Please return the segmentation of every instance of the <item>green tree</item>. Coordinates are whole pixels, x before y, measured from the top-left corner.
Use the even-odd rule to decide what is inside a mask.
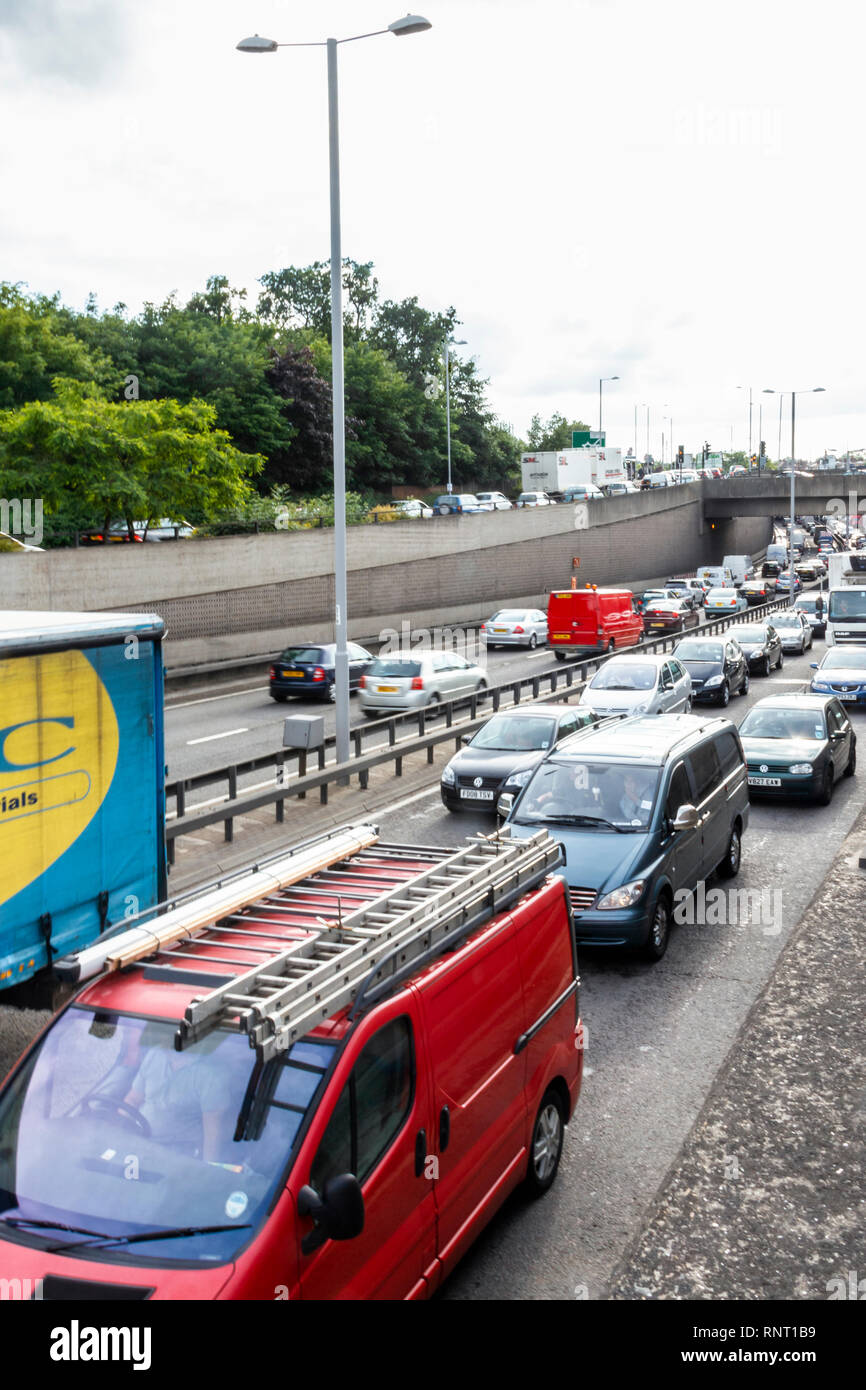
[[[96,346],[88,347],[74,334],[65,330],[56,313],[56,301],[52,299],[30,299],[23,295],[18,287],[3,283],[0,287],[0,408],[11,408],[32,400],[47,400],[52,392],[52,377],[61,375],[81,380],[93,380],[104,386],[112,384],[116,373],[109,358]]]
[[[215,428],[215,408],[199,400],[183,404],[173,400],[108,402],[95,386],[56,377],[52,401],[27,403],[15,410],[0,413],[0,490],[6,495],[41,497],[46,512],[59,526],[103,524],[107,529],[113,519],[123,519],[132,535],[132,523],[163,517],[196,520],[242,504],[251,491],[248,480],[262,468],[263,459],[237,450],[226,433]]]
[[[541,452],[546,451],[559,451],[572,448],[572,432],[577,431],[585,431],[592,428],[584,422],[579,420],[569,422],[560,412],[554,412],[546,423],[542,423],[541,417],[537,414],[532,417],[527,438],[527,445],[529,450]]]

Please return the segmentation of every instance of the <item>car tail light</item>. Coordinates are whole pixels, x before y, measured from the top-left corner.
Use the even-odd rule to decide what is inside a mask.
[[[414,690],[423,690],[424,688],[423,680],[421,676],[414,676],[412,679],[410,688]]]
[[[272,680],[276,679],[276,667],[272,665],[269,669],[269,678]]]
[[[524,633],[525,629],[522,625],[517,625],[513,630],[515,634],[520,633],[520,634]]]
[[[312,674],[313,681],[321,681],[325,679],[325,672],[323,668],[316,666]]]
[[[362,689],[366,688],[366,674],[362,674],[359,681],[359,688]]]

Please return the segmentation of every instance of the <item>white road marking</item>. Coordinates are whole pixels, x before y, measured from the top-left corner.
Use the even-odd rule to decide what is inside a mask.
[[[249,728],[243,727],[207,736],[192,740],[187,740],[187,746],[189,746],[249,732]]]
[[[268,691],[269,687],[259,683],[253,686],[244,687],[229,693],[198,698],[188,701],[166,704],[166,709],[179,709],[230,698],[235,698],[239,696],[257,691]]]

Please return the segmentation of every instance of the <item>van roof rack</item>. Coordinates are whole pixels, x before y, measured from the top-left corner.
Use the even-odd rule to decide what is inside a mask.
[[[454,948],[488,919],[540,884],[562,861],[562,848],[544,829],[521,841],[500,832],[470,837],[460,849],[380,843],[375,829],[362,825],[324,843],[309,841],[289,877],[273,865],[263,894],[261,873],[239,902],[240,885],[232,884],[234,900],[194,915],[194,902],[165,915],[147,929],[136,928],[113,939],[106,970],[143,962],[145,979],[213,986],[190,1001],[174,1037],[179,1051],[216,1029],[246,1034],[260,1061],[266,1062],[349,1005],[355,1018],[425,965]],[[286,938],[285,927],[306,931],[303,938]]]

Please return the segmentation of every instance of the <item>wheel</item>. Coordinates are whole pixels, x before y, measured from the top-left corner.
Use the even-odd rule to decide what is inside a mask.
[[[832,800],[834,787],[832,765],[828,763],[822,783],[821,790],[816,799],[818,803],[823,806],[829,806]]]
[[[560,661],[564,661],[566,658],[566,654],[558,650],[554,654],[556,660]]]
[[[288,697],[287,693],[270,691],[271,698],[280,703],[284,703],[287,701]]]
[[[783,652],[780,650],[778,662],[776,667],[777,671],[781,671],[783,669],[784,657]]]
[[[97,1093],[84,1097],[73,1109],[82,1113],[96,1109],[109,1110],[115,1114],[132,1120],[137,1130],[146,1138],[150,1138],[152,1133],[150,1125],[145,1116],[133,1106],[122,1100],[106,1094]]]
[[[553,1184],[558,1170],[564,1141],[565,1115],[563,1103],[558,1091],[550,1087],[543,1096],[533,1127],[526,1183],[530,1195],[537,1197],[544,1195]]]
[[[730,698],[730,689],[727,680],[725,680],[722,689],[718,703],[724,708],[728,706]]]
[[[478,700],[480,702],[486,699],[488,692],[488,687],[486,681],[482,680],[476,685],[475,693]]]
[[[659,961],[664,955],[668,945],[670,932],[670,908],[666,897],[661,896],[656,903],[653,912],[648,939],[642,949],[641,953],[645,959],[655,962]]]
[[[425,716],[429,718],[434,716],[438,711],[441,701],[439,693],[433,692],[425,708]]]
[[[768,655],[764,660],[761,673],[764,677],[769,677],[771,669],[770,660]]]
[[[444,516],[450,514],[451,508],[441,503],[438,508],[439,514]]]
[[[740,690],[740,694],[744,696],[748,694],[750,683],[750,675],[747,667],[744,675]]]
[[[536,634],[532,633],[529,639],[528,646],[530,650],[534,650],[537,646],[537,638]]]
[[[607,654],[612,653],[615,649],[615,643],[613,639],[610,639],[607,646],[606,650]]]
[[[443,804],[450,813],[457,814],[460,812],[461,808],[458,806],[449,804],[448,802],[443,801]]]
[[[852,739],[850,753],[848,762],[844,770],[844,776],[849,777],[853,776],[856,770],[856,741]]]
[[[741,860],[741,835],[739,825],[735,824],[732,830],[725,856],[718,866],[719,876],[723,878],[732,878],[738,874]]]
[[[336,687],[335,682],[330,682],[328,688],[327,694],[323,697],[325,702],[332,704],[336,703]]]

